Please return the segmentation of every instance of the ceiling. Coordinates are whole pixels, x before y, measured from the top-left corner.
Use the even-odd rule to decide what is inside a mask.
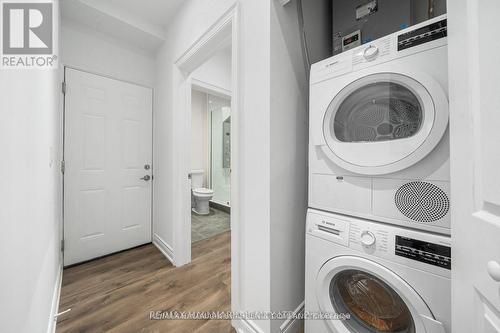
[[[181,6],[186,0],[99,0],[99,2],[122,10],[158,26],[165,28]]]
[[[180,9],[182,5],[186,0],[65,0],[61,1],[62,15],[64,21],[80,24],[91,28],[99,32],[126,42],[147,51],[155,52],[163,44],[167,27],[175,15]]]

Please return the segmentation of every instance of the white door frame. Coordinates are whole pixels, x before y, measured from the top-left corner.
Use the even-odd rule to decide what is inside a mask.
[[[223,88],[195,78],[192,78],[191,81],[193,89],[202,92],[216,96],[228,99],[232,98],[231,97],[231,91],[227,90]]]
[[[64,171],[65,155],[66,125],[66,70],[69,69],[78,71],[130,84],[146,88],[151,89],[152,93],[152,106],[151,111],[152,115],[151,128],[151,145],[152,149],[151,156],[152,156],[151,163],[151,173],[153,176],[151,180],[151,214],[150,218],[151,232],[150,238],[152,243],[154,237],[153,209],[154,201],[154,135],[154,109],[155,91],[153,87],[123,79],[85,69],[67,64],[62,64],[61,78],[63,86],[61,106],[62,112],[62,125],[61,127],[62,131],[61,135],[62,139],[62,149],[61,170],[62,174],[61,191],[61,213],[62,217],[61,244],[62,262],[64,262],[64,239],[65,235],[64,230],[66,221],[65,220],[65,175]]]
[[[239,304],[240,266],[241,259],[240,255],[242,247],[241,241],[242,227],[239,223],[240,219],[240,184],[241,174],[240,163],[241,109],[241,87],[239,62],[239,4],[235,4],[224,14],[173,63],[173,104],[174,108],[173,121],[174,194],[173,199],[173,237],[174,263],[177,267],[191,262],[191,189],[188,174],[190,173],[191,109],[192,72],[217,52],[231,43],[232,58],[231,117],[231,147],[236,148],[231,151],[232,172],[231,177],[231,276],[232,281],[231,286],[232,309],[237,309]]]

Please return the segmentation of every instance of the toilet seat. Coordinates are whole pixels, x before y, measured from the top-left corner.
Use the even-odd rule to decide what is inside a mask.
[[[213,196],[213,192],[214,193],[212,189],[202,188],[195,188],[197,189],[193,189],[193,193],[195,196],[202,197],[209,197]]]

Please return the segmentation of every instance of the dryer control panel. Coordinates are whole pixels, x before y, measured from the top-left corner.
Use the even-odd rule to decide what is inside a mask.
[[[447,19],[441,20],[402,34],[398,35],[398,44],[397,48],[399,52],[400,51],[419,45],[442,38],[447,37]]]
[[[374,66],[400,58],[416,54],[430,49],[447,46],[447,19],[445,14],[394,33],[348,50],[342,53],[315,63],[311,66],[310,79],[310,85],[312,85],[350,73]]]

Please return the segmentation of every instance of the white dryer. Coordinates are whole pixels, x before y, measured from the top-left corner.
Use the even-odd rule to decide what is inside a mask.
[[[450,219],[449,208],[449,164],[447,46],[446,16],[441,16],[432,20],[422,23],[312,65],[310,80],[310,115],[309,206],[313,208],[371,219],[440,233],[449,234]]]
[[[305,333],[451,333],[451,241],[449,237],[390,225],[370,222],[366,220],[336,214],[310,210],[307,217],[306,254],[305,320]]]

